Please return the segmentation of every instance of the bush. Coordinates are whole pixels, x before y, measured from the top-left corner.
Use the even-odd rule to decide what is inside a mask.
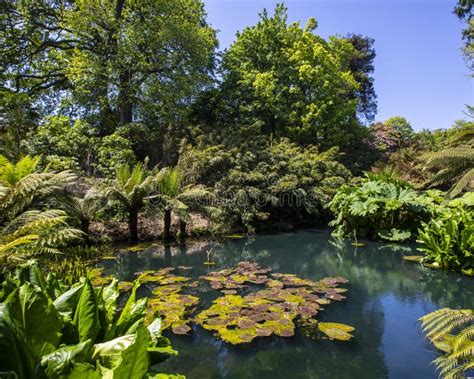
[[[341,164],[335,161],[337,150],[330,150],[324,153],[319,153],[316,147],[303,148],[285,139],[273,143],[229,149],[222,145],[199,148],[188,148],[181,157],[179,164],[183,177],[195,183],[203,184],[211,188],[217,201],[218,221],[228,229],[252,232],[260,230],[291,227],[300,224],[322,222],[327,220],[329,215],[324,206],[332,197],[340,186],[347,182],[350,176],[349,171]]]
[[[458,270],[468,274],[474,274],[474,193],[466,193],[463,198],[450,201],[442,214],[428,223],[423,223],[419,232],[419,236],[418,240],[419,246],[418,250],[425,254],[423,261],[432,264],[436,267]]]
[[[415,237],[417,230],[423,221],[427,221],[437,213],[439,205],[443,198],[440,192],[436,191],[418,192],[411,188],[408,183],[401,181],[398,178],[384,174],[370,174],[358,184],[342,186],[329,204],[329,208],[337,216],[329,225],[336,227],[333,235],[341,237],[351,235],[391,241],[403,241]]]
[[[70,287],[64,285],[51,274],[45,278],[34,261],[17,268],[16,274],[9,277],[2,284],[0,311],[0,370],[20,379],[38,377],[56,378],[65,377],[85,377],[90,378],[113,377],[125,377],[129,378],[156,377],[150,372],[150,367],[177,353],[172,350],[168,339],[161,335],[161,319],[156,319],[147,327],[143,325],[147,307],[147,298],[136,300],[137,281],[123,309],[119,313],[117,302],[119,295],[116,279],[108,287],[94,288],[88,279],[84,279]]]

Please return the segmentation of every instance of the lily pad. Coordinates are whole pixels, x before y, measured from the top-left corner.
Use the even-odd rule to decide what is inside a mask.
[[[328,337],[332,340],[334,339],[344,341],[349,341],[354,337],[350,333],[356,329],[353,327],[345,324],[335,323],[323,323],[319,322],[318,325],[318,329]]]

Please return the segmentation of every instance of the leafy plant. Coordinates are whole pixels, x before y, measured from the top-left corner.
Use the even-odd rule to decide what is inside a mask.
[[[161,170],[157,176],[158,188],[158,194],[155,198],[163,211],[164,218],[163,241],[168,242],[171,237],[171,213],[174,212],[178,215],[180,222],[180,235],[183,236],[186,232],[186,224],[189,219],[191,210],[198,211],[201,213],[209,213],[212,207],[206,207],[206,200],[212,199],[212,193],[202,185],[183,185],[183,180],[181,172],[178,168],[166,168]]]
[[[440,371],[440,375],[448,379],[453,379],[464,378],[467,373],[474,368],[474,311],[470,309],[459,310],[444,308],[431,313],[421,318],[422,328],[427,334],[427,338],[440,350],[445,353],[433,361]]]
[[[138,163],[132,168],[127,164],[121,166],[116,169],[116,174],[115,179],[106,186],[104,190],[105,195],[111,199],[119,202],[126,208],[128,215],[129,233],[131,241],[138,241],[138,214],[143,208],[145,204],[145,199],[152,194],[156,187],[156,173],[148,171],[143,164]]]
[[[155,373],[150,371],[150,367],[177,353],[171,348],[168,338],[161,336],[161,319],[156,319],[146,328],[143,323],[147,307],[147,298],[136,300],[136,293],[139,283],[135,284],[123,309],[119,312],[117,300],[119,296],[116,279],[108,287],[94,288],[88,278],[84,279],[70,287],[64,285],[52,275],[43,276],[36,263],[31,261],[19,267],[14,275],[9,276],[3,284],[3,290],[0,297],[3,301],[0,305],[0,371],[14,374],[19,378],[27,378],[45,376],[49,378],[76,377],[98,378],[103,377],[154,377]]]
[[[474,187],[474,123],[470,122],[462,128],[448,140],[448,147],[442,150],[426,153],[423,158],[425,161],[425,169],[436,170],[437,173],[429,180],[427,184],[432,187],[449,185],[451,187],[448,193],[448,197],[453,198],[457,196],[465,190],[472,190]]]
[[[423,261],[432,264],[437,267],[443,268],[460,270],[466,273],[474,273],[474,193],[467,193],[462,198],[450,201],[444,209],[443,214],[427,223],[423,223],[419,233],[418,241],[419,245],[418,250],[425,254]]]
[[[427,221],[436,213],[442,198],[439,193],[433,191],[429,192],[418,192],[411,188],[409,184],[384,173],[378,174],[371,173],[358,184],[342,186],[327,207],[337,216],[329,225],[336,227],[333,234],[339,236],[349,236],[356,235],[372,238],[380,238],[391,241],[404,241],[414,236],[422,221]]]

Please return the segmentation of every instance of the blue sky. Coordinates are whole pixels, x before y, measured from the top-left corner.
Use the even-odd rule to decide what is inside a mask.
[[[463,25],[452,13],[456,0],[287,0],[285,3],[289,10],[289,21],[299,21],[303,24],[313,15],[318,21],[317,33],[324,37],[337,34],[358,33],[374,38],[377,55],[375,63],[375,85],[378,98],[378,111],[377,120],[384,120],[391,116],[398,115],[405,116],[412,124],[415,130],[445,128],[451,126],[456,119],[464,118],[465,104],[474,105],[474,79],[468,78],[468,71],[460,51],[462,46],[461,33]],[[237,31],[254,24],[258,21],[258,13],[264,8],[272,11],[278,1],[262,0],[204,0],[208,14],[208,20],[219,31],[218,35],[222,49],[228,47],[234,39]]]

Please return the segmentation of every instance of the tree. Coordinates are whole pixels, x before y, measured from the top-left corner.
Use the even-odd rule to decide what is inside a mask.
[[[82,114],[97,128],[102,136],[112,133],[117,124],[126,124],[144,117],[144,113],[156,113],[163,119],[175,117],[173,106],[179,108],[188,101],[199,87],[209,82],[209,74],[213,67],[213,53],[217,43],[215,32],[206,22],[203,2],[199,0],[170,0],[166,1],[148,0],[116,0],[105,3],[99,0],[72,1],[68,0],[27,0],[23,1],[5,0],[1,5],[0,31],[2,36],[0,45],[1,65],[0,78],[3,86],[17,93],[26,93],[35,101],[45,105],[45,113],[52,109],[67,110],[74,114]]]
[[[466,29],[463,30],[463,38],[465,42],[464,51],[465,56],[467,60],[470,64],[471,70],[474,69],[474,66],[471,65],[474,64],[474,11],[473,13],[474,0],[458,0],[458,3],[454,9],[454,13],[458,16],[458,18],[466,23]]]
[[[179,169],[175,168],[166,168],[161,170],[157,177],[158,183],[158,193],[157,198],[162,209],[164,219],[163,238],[164,242],[169,242],[171,238],[171,220],[172,212],[174,212],[179,216],[180,234],[183,238],[186,233],[186,224],[189,218],[190,211],[194,210],[203,212],[205,205],[199,204],[204,200],[209,199],[213,196],[203,185],[192,185],[184,186],[182,175]]]
[[[137,163],[133,168],[126,164],[117,168],[115,178],[110,184],[105,187],[104,193],[109,199],[118,201],[126,208],[128,215],[129,233],[129,237],[132,242],[138,241],[138,214],[143,208],[145,204],[145,199],[152,194],[155,189],[156,179],[155,173],[147,170],[141,163]]]
[[[65,196],[60,199],[60,205],[71,218],[78,223],[78,226],[83,233],[86,244],[90,242],[90,233],[89,229],[91,221],[95,218],[97,213],[99,212],[103,205],[103,198],[100,192],[96,188],[92,187],[87,190],[83,197],[79,197],[75,196],[71,193],[66,193]]]
[[[359,86],[354,95],[359,100],[357,110],[361,118],[365,119],[368,122],[372,122],[377,112],[377,98],[374,87],[374,80],[372,76],[374,69],[374,60],[377,55],[373,46],[375,41],[374,39],[357,34],[349,34],[346,38],[349,43],[353,46],[354,51],[349,61],[349,68],[354,78],[358,82]]]
[[[399,135],[399,141],[398,143],[400,147],[406,146],[412,141],[414,134],[413,128],[410,123],[406,118],[399,116],[392,116],[383,123],[394,129]]]
[[[358,100],[357,93],[359,86],[349,67],[350,59],[356,54],[353,45],[346,39],[332,37],[327,41],[314,33],[318,23],[311,18],[303,28],[299,23],[287,24],[287,9],[280,3],[271,17],[264,9],[260,17],[260,21],[256,25],[245,29],[237,35],[237,39],[224,54],[222,63],[223,79],[219,88],[204,96],[209,105],[200,120],[210,120],[211,124],[236,129],[248,126],[257,126],[263,135],[275,137],[286,137],[305,144],[316,144],[324,148],[336,145],[347,145],[352,141],[353,131],[359,128],[356,116]]]

